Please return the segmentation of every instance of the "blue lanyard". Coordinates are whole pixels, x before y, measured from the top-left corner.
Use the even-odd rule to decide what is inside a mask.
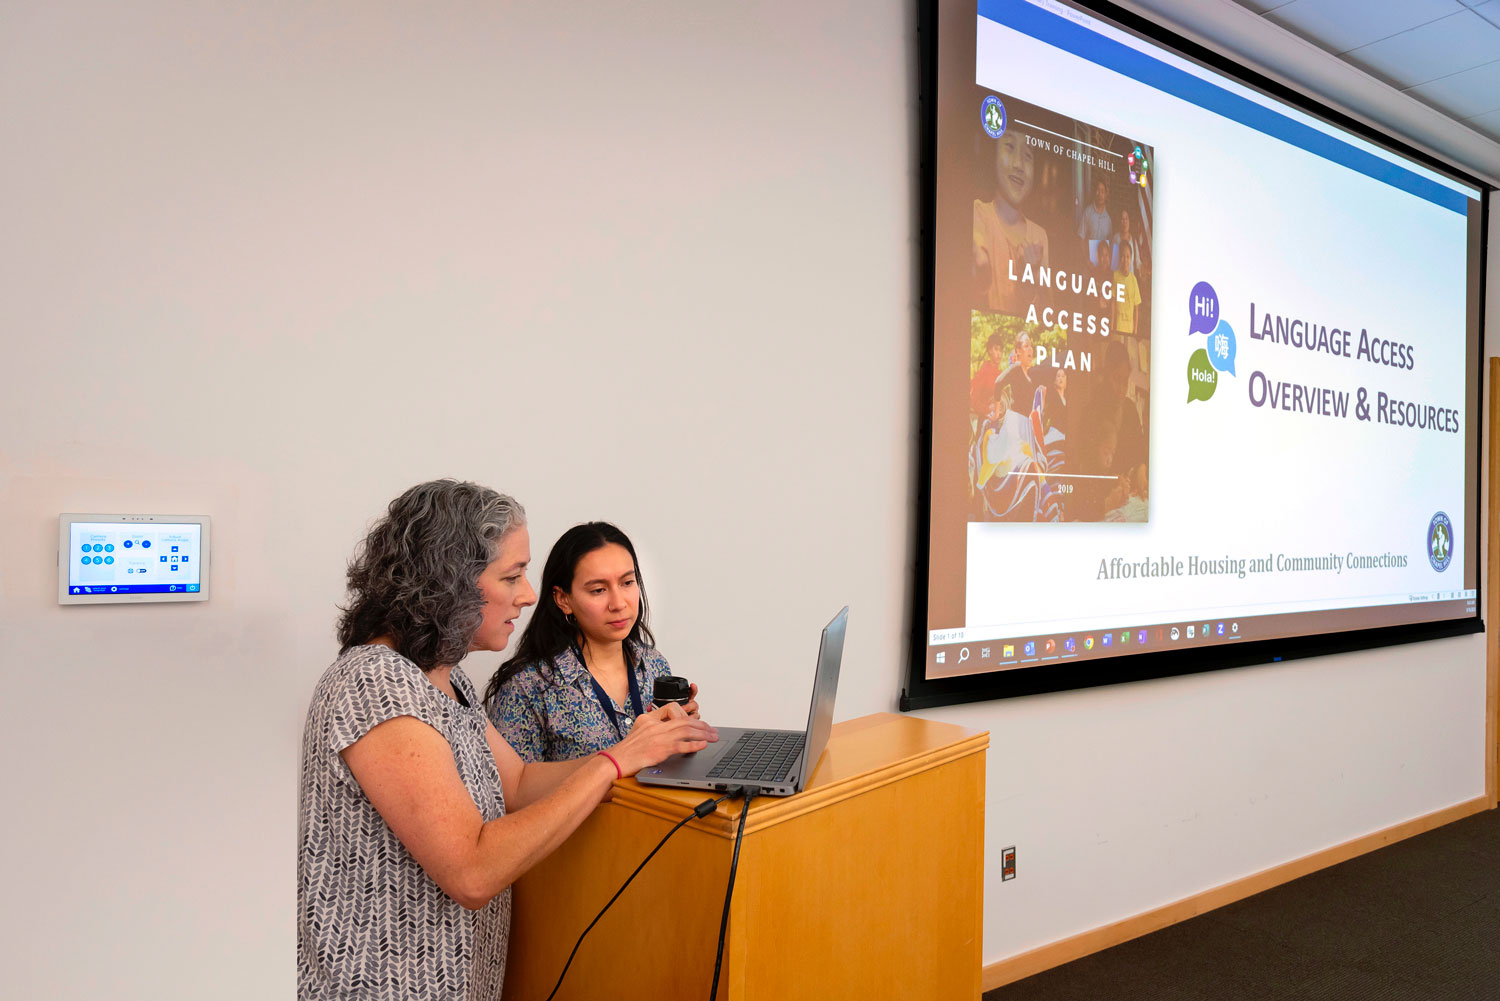
[[[575,644],[573,651],[588,675],[601,708],[612,723],[618,736],[623,740],[625,736],[612,700],[589,670],[580,649]],[[634,668],[627,654],[626,661],[630,701],[635,716],[639,717],[644,712],[639,688]]]

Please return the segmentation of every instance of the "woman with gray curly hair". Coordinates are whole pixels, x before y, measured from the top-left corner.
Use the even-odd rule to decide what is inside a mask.
[[[513,880],[563,841],[607,794],[614,779],[717,740],[714,730],[671,705],[643,716],[625,739],[596,755],[567,762],[524,763],[490,724],[473,685],[457,664],[470,651],[502,651],[522,610],[537,599],[525,576],[531,555],[524,511],[514,499],[476,484],[442,480],[417,485],[398,497],[370,532],[348,571],[351,600],[339,623],[340,655],[315,687],[304,730],[299,819],[298,906],[298,994],[300,998],[498,999],[503,983]]]

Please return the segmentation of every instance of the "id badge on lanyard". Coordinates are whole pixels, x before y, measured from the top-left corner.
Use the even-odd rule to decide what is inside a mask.
[[[623,740],[627,730],[622,725],[612,700],[590,671],[589,676],[597,699],[606,716],[611,722],[619,738]],[[639,687],[634,669],[627,659],[627,672],[629,687],[629,696],[634,715],[638,718],[644,711]],[[574,653],[587,671],[587,665],[580,650],[575,647]]]

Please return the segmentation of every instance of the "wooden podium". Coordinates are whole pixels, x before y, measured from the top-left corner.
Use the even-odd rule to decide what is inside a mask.
[[[878,714],[837,724],[805,791],[791,798],[752,798],[741,848],[716,998],[731,1001],[838,1001],[845,998],[974,999],[980,998],[985,733],[909,716]],[[584,940],[557,996],[558,1001],[707,998],[741,801],[736,798],[675,833]],[[707,796],[702,792],[649,787],[627,778],[562,847],[516,883],[504,1001],[545,1001],[580,933],[667,831]]]

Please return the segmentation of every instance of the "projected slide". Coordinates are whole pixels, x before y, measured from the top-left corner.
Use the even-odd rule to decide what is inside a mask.
[[[1398,625],[1474,618],[1477,575],[1478,256],[1482,197],[1477,187],[1377,146],[1067,5],[1021,0],[940,3],[928,548],[924,678],[939,679],[1202,648]]]

